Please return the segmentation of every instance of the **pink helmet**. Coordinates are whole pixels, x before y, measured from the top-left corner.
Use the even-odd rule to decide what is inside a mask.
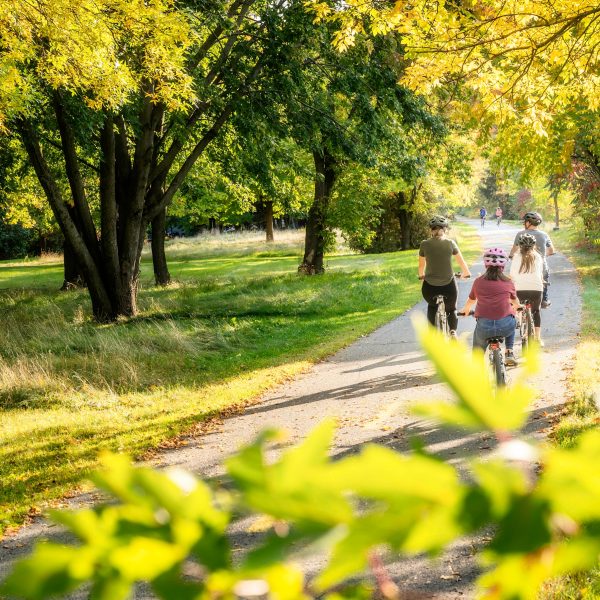
[[[508,261],[508,254],[501,248],[497,247],[495,248],[490,248],[485,250],[483,257],[484,267],[499,267],[504,268]]]

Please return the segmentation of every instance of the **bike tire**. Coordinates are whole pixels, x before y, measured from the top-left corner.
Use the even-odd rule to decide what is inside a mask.
[[[502,386],[506,385],[506,374],[504,362],[502,354],[502,347],[492,349],[492,354],[491,359],[494,375],[497,386]]]
[[[446,338],[449,334],[446,314],[440,310],[437,310],[435,318],[435,325],[436,329],[442,333]]]
[[[529,341],[527,319],[525,311],[521,316],[520,330],[521,344],[521,348],[523,352],[527,350],[529,346]]]
[[[535,339],[535,329],[533,320],[533,316],[531,310],[527,310],[526,316],[527,336],[530,344]]]

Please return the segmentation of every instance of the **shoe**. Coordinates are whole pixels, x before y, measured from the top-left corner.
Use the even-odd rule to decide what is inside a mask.
[[[552,302],[548,300],[543,300],[541,303],[541,308],[548,308],[550,305],[551,307]]]
[[[512,350],[507,350],[505,354],[505,365],[508,366],[515,366],[517,365],[517,361]]]
[[[542,348],[546,345],[545,344],[543,340],[539,339],[540,340],[537,340],[538,345]]]
[[[450,338],[451,339],[456,340],[457,338],[457,334],[456,330],[450,330],[449,334]]]

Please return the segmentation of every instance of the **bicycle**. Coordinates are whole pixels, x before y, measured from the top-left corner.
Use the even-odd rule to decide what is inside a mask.
[[[486,217],[481,217],[481,228],[484,228],[485,226]]]
[[[499,217],[496,217],[497,225],[497,227],[501,227],[500,226],[502,220],[502,217],[501,216],[497,216]]]
[[[434,297],[437,307],[435,317],[435,328],[443,334],[446,338],[450,338],[450,331],[448,323],[447,313],[445,307],[445,299],[443,295],[438,295]],[[461,279],[461,273],[455,273],[454,278]]]
[[[502,387],[507,384],[506,369],[504,354],[502,346],[504,343],[505,337],[494,336],[486,339],[486,352],[488,359],[489,368],[491,373],[492,379],[496,383],[497,387]],[[458,316],[467,316],[462,312],[458,312]],[[475,311],[470,311],[468,316],[473,316]]]
[[[535,331],[532,310],[532,305],[530,299],[525,299],[522,303],[523,306],[519,309],[521,316],[519,326],[519,331],[521,339],[521,345],[522,351],[525,351],[535,339]]]

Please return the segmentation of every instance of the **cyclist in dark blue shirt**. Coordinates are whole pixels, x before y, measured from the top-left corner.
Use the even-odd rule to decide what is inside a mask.
[[[481,227],[484,227],[485,225],[485,221],[487,214],[487,210],[484,208],[486,207],[481,207],[479,212],[481,221]]]

